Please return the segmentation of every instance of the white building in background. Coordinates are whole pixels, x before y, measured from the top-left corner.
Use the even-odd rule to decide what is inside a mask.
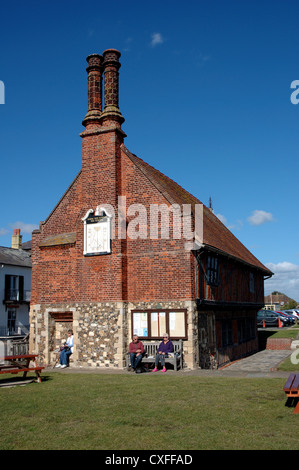
[[[23,335],[29,333],[29,315],[31,288],[31,259],[30,244],[22,244],[22,237],[20,234],[20,229],[15,229],[12,239],[12,244],[11,248],[0,246],[0,336]]]

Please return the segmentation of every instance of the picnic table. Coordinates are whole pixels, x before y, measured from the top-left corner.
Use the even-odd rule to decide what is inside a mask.
[[[37,365],[37,359],[38,355],[34,354],[26,354],[24,355],[17,355],[5,356],[0,358],[0,374],[8,374],[6,373],[16,374],[23,371],[23,375],[24,379],[27,375],[27,372],[34,371],[36,375],[37,381],[39,383],[42,381],[40,376],[41,372],[44,367]],[[33,364],[31,365],[31,361]]]
[[[299,414],[299,374],[295,373],[292,373],[285,384],[283,389],[285,393],[288,398],[288,400],[296,400],[296,405],[293,413],[295,414]]]

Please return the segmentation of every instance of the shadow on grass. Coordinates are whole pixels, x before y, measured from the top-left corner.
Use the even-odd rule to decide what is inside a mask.
[[[24,386],[34,382],[41,386],[42,382],[47,382],[53,380],[53,378],[49,376],[45,375],[41,377],[41,384],[37,383],[36,378],[35,376],[25,377],[27,378],[21,377],[23,376],[13,377],[1,378],[0,381],[0,388],[19,386]]]
[[[285,406],[289,408],[295,408],[298,403],[299,399],[298,397],[288,397],[286,401]]]

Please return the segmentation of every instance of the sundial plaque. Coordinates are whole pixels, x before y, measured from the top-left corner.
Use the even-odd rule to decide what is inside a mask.
[[[110,238],[111,228],[111,217],[104,211],[96,211],[95,214],[93,210],[89,210],[86,215],[82,220],[84,221],[84,255],[90,256],[94,255],[98,255],[111,253],[111,242]],[[96,213],[99,212],[99,215]]]

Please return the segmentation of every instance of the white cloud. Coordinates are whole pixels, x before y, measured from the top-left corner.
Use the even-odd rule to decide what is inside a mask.
[[[19,221],[16,222],[10,225],[10,226],[12,229],[16,229],[17,228],[21,229],[21,234],[23,233],[27,234],[31,234],[33,230],[40,228],[35,224],[26,223]]]
[[[255,210],[249,218],[247,219],[251,225],[255,225],[255,226],[263,224],[267,222],[272,222],[273,220],[273,215],[270,213],[266,212],[262,210]]]
[[[267,295],[274,291],[279,291],[299,302],[299,266],[289,262],[284,261],[276,264],[270,262],[265,265],[275,274],[270,279],[265,281],[265,295]]]
[[[225,216],[219,213],[217,214],[215,214],[218,219],[225,225],[227,226],[228,224],[228,222]]]
[[[272,272],[283,273],[299,273],[299,266],[289,262],[281,262],[276,264],[272,263],[268,263],[267,266]]]
[[[219,213],[214,215],[230,230],[234,229],[239,230],[243,225],[242,221],[241,220],[237,220],[235,224],[230,224],[225,216]]]
[[[154,47],[159,44],[162,44],[164,42],[164,38],[162,37],[161,33],[153,33],[151,36],[151,46]]]

